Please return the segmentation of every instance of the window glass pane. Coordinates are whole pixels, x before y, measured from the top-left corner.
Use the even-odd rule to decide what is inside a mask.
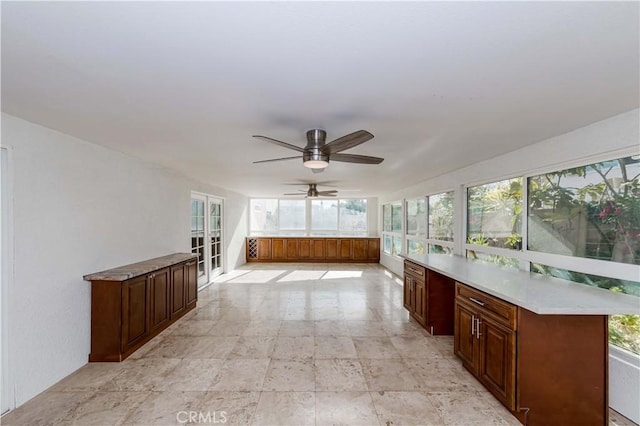
[[[440,245],[434,244],[430,244],[429,243],[428,248],[430,254],[453,254],[453,249],[449,247],[445,247]]]
[[[277,233],[278,227],[277,217],[278,201],[277,199],[250,199],[250,231],[259,231],[266,234],[273,233]]]
[[[279,228],[286,230],[305,230],[306,208],[306,204],[305,200],[280,200],[279,209]]]
[[[395,237],[395,235],[392,239],[392,253],[393,255],[397,255],[401,254],[402,250],[402,238],[400,237]]]
[[[406,205],[406,235],[426,236],[426,200],[422,197],[421,199],[407,200]]]
[[[401,232],[402,228],[402,202],[396,202],[391,204],[391,232]]]
[[[602,162],[532,177],[528,181],[528,249],[542,252],[640,265],[640,155],[611,161]]]
[[[384,235],[383,242],[383,252],[389,254],[391,254],[391,236],[387,235]]]
[[[498,182],[468,188],[467,197],[467,243],[519,250],[521,250],[522,178],[515,178]]]
[[[311,215],[311,229],[314,230],[333,231],[337,230],[338,212],[338,204],[336,200],[312,200],[311,203],[312,208]]]
[[[386,232],[390,232],[391,230],[391,206],[390,204],[387,204],[383,205],[383,231]]]
[[[454,191],[428,196],[429,203],[428,206],[429,238],[447,241],[453,241],[454,223]]]
[[[339,232],[350,233],[367,233],[367,204],[366,199],[341,199],[339,202],[339,213],[340,217],[339,224]]]
[[[467,258],[475,261],[479,261],[485,263],[495,264],[500,266],[504,266],[517,269],[519,268],[519,260],[514,258],[498,255],[489,254],[476,251],[472,250],[467,250],[466,253]]]
[[[407,241],[407,253],[410,254],[424,254],[425,252],[425,246],[423,242],[422,241],[408,240]]]
[[[531,271],[545,275],[548,275],[588,285],[594,286],[640,297],[640,282],[632,281],[628,281],[582,273],[567,270],[534,263],[531,263]],[[640,315],[613,315],[609,317],[609,342],[640,355]]]

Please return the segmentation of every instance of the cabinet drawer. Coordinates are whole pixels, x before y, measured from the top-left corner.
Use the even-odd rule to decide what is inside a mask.
[[[516,330],[516,306],[480,291],[476,290],[456,281],[456,299],[461,300],[474,307],[483,314],[488,316],[514,330]]]
[[[426,271],[424,267],[420,266],[409,261],[405,260],[404,265],[404,270],[405,274],[409,274],[422,281],[424,281],[426,275]]]

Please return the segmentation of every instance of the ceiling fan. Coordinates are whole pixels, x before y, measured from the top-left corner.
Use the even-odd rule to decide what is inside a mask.
[[[374,137],[371,133],[365,130],[360,130],[339,138],[328,143],[325,143],[326,137],[326,131],[319,129],[313,129],[306,132],[307,140],[307,144],[304,148],[261,135],[253,135],[253,137],[300,152],[301,156],[286,157],[266,160],[256,161],[253,163],[261,163],[303,158],[303,165],[311,169],[314,173],[318,173],[328,166],[330,160],[345,162],[365,164],[380,164],[384,159],[379,157],[351,154],[341,154],[341,152],[366,142]]]
[[[306,193],[306,198],[316,198],[320,196],[329,197],[336,197],[338,190],[318,191],[316,183],[308,183],[309,187],[308,190],[297,190],[300,192],[294,193],[286,193],[283,195],[302,195],[302,193]]]

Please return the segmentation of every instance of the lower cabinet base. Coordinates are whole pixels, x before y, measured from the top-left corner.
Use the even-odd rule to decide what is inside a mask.
[[[94,353],[93,351],[89,354],[88,361],[91,362],[119,362],[123,361],[163,331],[167,327],[159,329],[154,333],[144,337],[134,345],[128,347],[128,349],[121,353]],[[181,318],[196,307],[196,303],[192,303],[178,316],[174,317],[169,325],[170,325]]]

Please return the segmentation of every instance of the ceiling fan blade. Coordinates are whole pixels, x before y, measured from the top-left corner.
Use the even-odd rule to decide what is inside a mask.
[[[295,150],[299,152],[303,152],[304,150],[303,148],[284,142],[271,138],[265,136],[257,135],[253,135],[252,137],[260,139],[287,148]]]
[[[362,155],[346,154],[334,154],[330,156],[330,161],[336,161],[356,163],[367,164],[379,164],[385,160],[379,157],[375,157]]]
[[[340,152],[349,149],[365,142],[373,138],[375,136],[369,132],[365,130],[360,130],[347,135],[346,135],[331,142],[325,145],[321,149],[321,151],[326,154],[332,154]]]
[[[311,169],[314,174],[320,173],[324,171],[324,168],[319,168],[321,169]]]
[[[285,193],[282,195],[293,195],[300,196],[305,194],[302,193]]]
[[[256,161],[252,162],[255,164],[258,163],[262,163],[279,161],[295,159],[300,159],[303,157],[299,156],[295,156],[293,157],[286,157],[273,159]]]
[[[336,196],[336,195],[338,191],[334,190],[330,191],[318,191],[318,195],[325,196]]]

